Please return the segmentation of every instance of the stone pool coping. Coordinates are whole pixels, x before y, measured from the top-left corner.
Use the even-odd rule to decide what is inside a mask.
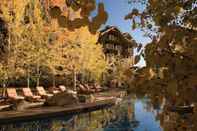
[[[27,109],[23,111],[6,111],[0,112],[0,124],[7,124],[11,123],[27,121],[31,121],[36,120],[49,118],[58,117],[69,115],[73,115],[81,113],[85,113],[110,107],[116,104],[116,98],[106,97],[105,99],[99,100],[95,102],[89,103],[82,103],[75,105],[71,105],[63,107],[41,107],[37,108]]]

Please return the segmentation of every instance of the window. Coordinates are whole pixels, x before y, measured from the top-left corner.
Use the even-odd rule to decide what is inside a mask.
[[[115,41],[116,39],[116,37],[114,35],[110,34],[109,33],[109,37],[108,37],[110,41]]]
[[[109,49],[114,49],[114,45],[111,43],[106,43],[106,48]]]

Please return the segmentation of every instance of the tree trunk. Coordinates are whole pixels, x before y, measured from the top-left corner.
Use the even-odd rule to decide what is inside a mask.
[[[11,48],[11,32],[10,34],[11,30],[11,26],[10,24],[8,28],[9,28],[8,44],[8,55],[7,68],[9,70],[5,71],[7,72],[7,78],[4,79],[4,83],[3,88],[4,86],[3,95],[7,95],[6,94],[7,87],[5,83],[6,79],[9,80],[9,77],[10,73],[9,75],[10,67],[9,59],[11,55],[10,54],[11,50],[10,52]],[[8,85],[8,80],[7,83]]]
[[[27,87],[30,88],[30,76],[29,69],[27,69]]]
[[[37,78],[36,83],[37,88],[40,84],[39,82],[40,80],[40,76],[39,63],[37,65],[37,76],[36,80]]]
[[[40,84],[40,76],[38,76],[37,79],[36,86],[38,87]]]
[[[53,70],[53,72],[53,87],[57,87],[56,86],[55,74]]]
[[[2,96],[6,96],[6,86],[5,81],[7,80],[4,80],[3,85],[3,89]]]
[[[73,88],[76,92],[76,80],[77,82],[76,77],[76,70],[74,68],[73,73],[73,84],[74,84]]]

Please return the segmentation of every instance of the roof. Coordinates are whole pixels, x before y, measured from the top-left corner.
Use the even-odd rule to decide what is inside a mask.
[[[123,41],[121,44],[123,43],[130,46],[135,47],[137,45],[135,41],[135,39],[134,41],[132,37],[129,33],[125,32],[127,33],[123,33],[115,26],[106,26],[102,31],[101,29],[99,36],[99,40],[98,40],[99,42],[102,37],[103,36],[107,34],[113,34],[118,37],[119,37],[120,40]]]

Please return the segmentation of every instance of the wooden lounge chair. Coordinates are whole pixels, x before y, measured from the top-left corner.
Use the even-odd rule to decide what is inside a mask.
[[[67,89],[64,85],[60,85],[59,88],[61,92],[65,92],[77,95],[77,92],[70,89]]]
[[[34,96],[30,88],[22,88],[23,94],[27,100],[32,101],[40,101],[41,100],[41,96],[35,95]]]
[[[104,90],[103,89],[100,85],[95,83],[92,87],[93,87],[93,90],[94,88],[96,92],[100,92]]]
[[[0,102],[2,101],[6,101],[4,100],[8,98],[4,96],[0,96]]]
[[[49,92],[53,94],[57,94],[61,92],[60,91],[59,88],[54,87],[50,87],[49,90]]]
[[[81,84],[80,83],[77,87],[78,92],[82,94],[85,93],[87,93],[87,91],[83,85]]]
[[[66,91],[67,93],[77,95],[77,91],[74,91],[70,89],[67,89]]]
[[[48,97],[46,98],[51,97],[54,95],[52,94],[46,93],[45,89],[41,86],[36,87],[37,90],[39,95],[45,98]]]
[[[91,93],[95,93],[95,89],[92,89],[92,86],[88,85],[89,84],[85,84],[83,85],[86,90]]]
[[[8,88],[7,91],[7,95],[9,99],[16,100],[24,100],[25,98],[21,96],[18,96],[15,88]]]
[[[96,91],[90,90],[90,89],[86,87],[81,84],[79,84],[78,87],[78,92],[82,94],[90,94],[95,92]]]
[[[64,85],[60,85],[59,88],[61,92],[62,92],[66,91],[66,87]]]

